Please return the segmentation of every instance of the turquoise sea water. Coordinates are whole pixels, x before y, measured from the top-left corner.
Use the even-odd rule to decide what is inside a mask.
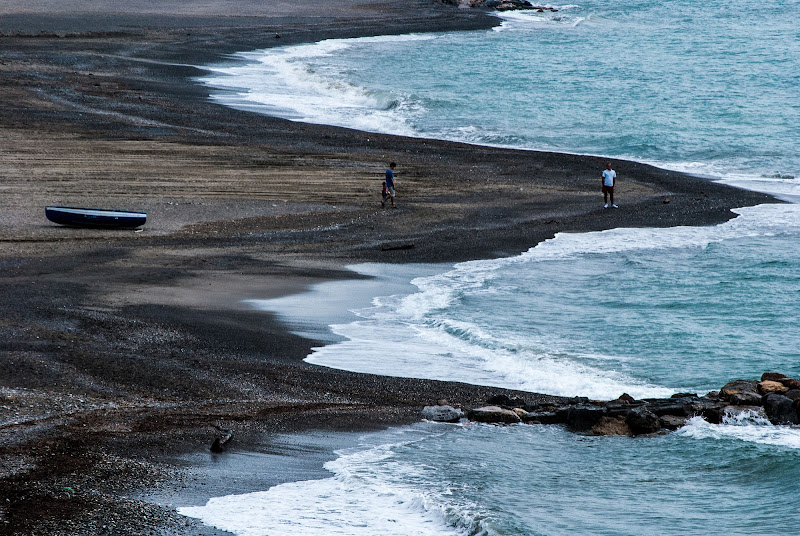
[[[683,0],[664,2],[628,0],[611,4],[597,1],[559,7],[558,13],[519,12],[505,15],[501,26],[492,31],[332,40],[303,46],[248,52],[236,56],[237,65],[217,66],[204,81],[219,90],[214,97],[224,103],[304,121],[339,125],[367,130],[517,147],[620,157],[713,175],[781,178],[800,174],[800,157],[796,148],[800,122],[800,36],[797,1],[769,0],[756,5],[742,0],[694,2]]]
[[[205,82],[221,89],[215,98],[228,104],[292,118],[373,130],[511,146],[623,157],[699,173],[733,184],[775,193],[790,203],[737,208],[738,218],[713,228],[619,229],[587,234],[562,234],[516,257],[401,270],[411,286],[395,285],[330,328],[338,341],[314,350],[308,362],[362,372],[452,380],[611,400],[625,391],[635,397],[666,396],[679,391],[707,392],[735,378],[755,378],[768,369],[800,377],[800,234],[800,5],[796,1],[660,3],[651,0],[559,6],[558,13],[513,13],[494,31],[360,39],[244,53],[237,63],[218,67]],[[240,535],[291,534],[405,535],[418,534],[554,535],[567,534],[767,534],[800,526],[796,497],[800,487],[800,428],[773,425],[755,414],[713,425],[696,419],[674,434],[644,438],[597,438],[574,435],[556,427],[421,424],[370,435],[326,465],[331,478],[284,484],[256,494],[213,499],[207,506],[180,510]],[[392,267],[364,264],[355,270],[382,278]],[[284,303],[264,302],[261,307],[293,315]],[[297,302],[326,295],[321,287]]]

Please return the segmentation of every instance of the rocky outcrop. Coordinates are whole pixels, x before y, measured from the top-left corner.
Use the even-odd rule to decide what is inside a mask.
[[[454,5],[465,8],[476,8],[489,9],[499,11],[524,10],[534,10],[538,12],[550,11],[551,12],[556,12],[559,10],[554,7],[535,5],[526,0],[440,0],[444,3]]]
[[[489,397],[486,406],[468,410],[465,415],[471,421],[496,424],[562,424],[574,432],[598,435],[643,435],[675,430],[683,426],[689,418],[700,417],[714,424],[739,419],[769,420],[773,425],[800,425],[800,387],[800,381],[778,373],[764,373],[761,380],[734,380],[718,390],[699,397],[696,393],[679,393],[665,399],[647,399],[637,400],[626,393],[612,401],[592,401],[584,397],[566,398],[557,403],[527,403],[525,399],[502,394]],[[457,422],[465,416],[462,411],[447,405],[424,407],[423,417],[429,420],[444,422]]]

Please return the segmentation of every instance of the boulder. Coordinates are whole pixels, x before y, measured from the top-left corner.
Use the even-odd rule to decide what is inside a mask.
[[[422,411],[422,417],[427,420],[437,422],[457,423],[464,415],[463,411],[460,410],[449,405],[437,405],[435,406],[425,406]]]
[[[777,381],[765,380],[758,384],[758,392],[764,395],[771,393],[775,393],[782,394],[788,392],[790,388]]]
[[[728,400],[735,394],[743,392],[747,392],[758,393],[758,382],[753,380],[735,380],[725,385],[720,391],[720,395],[723,399]]]
[[[719,424],[723,421],[723,417],[724,411],[727,406],[726,404],[716,404],[704,406],[700,414],[704,419],[710,423],[715,424]]]
[[[780,394],[771,393],[764,396],[763,401],[764,410],[770,422],[775,425],[783,425],[798,424],[798,412],[791,399]]]
[[[787,378],[785,374],[774,372],[764,372],[761,377],[761,381],[779,381],[782,379]]]
[[[609,402],[612,404],[616,403],[617,404],[631,404],[636,402],[636,400],[631,396],[626,393],[624,393],[617,399]]]
[[[762,401],[762,396],[757,393],[747,392],[741,392],[731,395],[727,400],[733,405],[742,406],[761,405]]]
[[[566,423],[568,427],[575,431],[585,431],[591,429],[600,419],[606,413],[606,409],[602,407],[586,404],[581,404],[566,408]]]
[[[647,434],[657,432],[661,426],[659,417],[656,415],[645,406],[641,406],[631,410],[626,417],[625,420],[634,435]]]
[[[800,389],[800,380],[792,378],[782,378],[784,379],[775,380],[778,381],[790,389]]]
[[[486,406],[469,410],[468,414],[468,418],[473,421],[487,423],[512,424],[521,422],[520,417],[514,411],[502,408],[498,406]]]
[[[591,429],[591,434],[600,436],[617,435],[631,435],[631,430],[623,417],[616,417],[602,416],[598,421]]]

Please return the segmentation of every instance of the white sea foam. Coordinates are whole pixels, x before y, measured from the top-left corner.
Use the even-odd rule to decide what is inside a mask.
[[[205,524],[229,531],[239,536],[312,535],[372,536],[378,534],[389,536],[405,536],[412,534],[431,536],[448,536],[472,533],[481,522],[469,513],[475,505],[452,505],[446,499],[447,492],[432,467],[396,459],[393,450],[401,442],[415,441],[431,436],[423,427],[390,430],[377,438],[387,442],[372,446],[363,446],[338,453],[338,458],[324,465],[333,474],[331,478],[282,484],[261,492],[213,498],[204,506],[177,508],[180,514],[201,519]]]
[[[722,225],[706,227],[679,227],[663,229],[616,229],[591,233],[562,233],[516,257],[465,262],[439,274],[416,278],[412,282],[420,291],[405,295],[377,297],[371,307],[354,311],[359,321],[331,326],[333,332],[346,340],[340,343],[318,348],[307,359],[309,363],[359,372],[455,381],[570,396],[578,395],[601,399],[615,398],[624,392],[640,398],[668,396],[683,387],[651,385],[619,372],[606,363],[629,361],[624,351],[614,356],[577,353],[569,341],[560,341],[554,333],[535,337],[529,333],[504,332],[500,327],[487,328],[448,316],[447,311],[466,294],[474,295],[489,289],[499,292],[492,283],[509,264],[529,264],[577,259],[588,256],[621,254],[634,251],[703,248],[712,243],[733,239],[800,233],[800,205],[771,204],[735,210],[740,216]]]
[[[699,417],[695,417],[676,433],[697,439],[734,440],[795,449],[800,449],[800,429],[792,426],[775,426],[760,419],[729,420],[719,424],[712,424]]]
[[[547,4],[540,4],[541,7],[546,8],[542,13],[537,10],[525,10],[496,12],[495,14],[503,20],[502,24],[494,29],[496,31],[521,30],[525,30],[531,27],[552,25],[565,26],[576,26],[585,21],[587,17],[575,15],[574,12],[579,11],[580,6],[572,4],[562,6]]]
[[[427,40],[435,36],[404,35],[396,36],[323,41],[311,44],[275,48],[236,54],[232,58],[245,61],[241,64],[208,67],[212,74],[198,79],[201,83],[225,91],[211,95],[214,100],[229,106],[305,122],[340,126],[372,132],[382,132],[413,136],[418,134],[408,122],[416,106],[412,99],[388,90],[361,87],[346,81],[346,77],[329,66],[322,65],[319,60],[337,54],[357,44]]]

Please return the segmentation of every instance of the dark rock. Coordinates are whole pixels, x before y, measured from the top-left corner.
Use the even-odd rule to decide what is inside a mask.
[[[792,390],[796,389],[800,389],[800,380],[799,380],[792,378],[785,378],[777,380],[785,386]]]
[[[714,398],[702,397],[684,406],[684,410],[687,417],[701,416],[709,422],[716,424],[721,423],[721,413],[723,408],[727,406],[727,402]]]
[[[772,424],[777,425],[783,425],[798,424],[798,411],[793,405],[794,402],[789,398],[779,394],[771,393],[763,396],[763,404],[767,417]]]
[[[563,424],[567,421],[561,419],[556,412],[529,412],[521,419],[525,422],[531,424]]]
[[[610,402],[610,403],[627,404],[631,404],[636,402],[636,400],[631,396],[626,393],[623,393],[619,398],[615,400]]]
[[[606,416],[602,416],[599,420],[591,429],[591,433],[594,435],[604,436],[613,435],[631,435],[631,430],[624,417],[618,416],[614,417]]]
[[[437,422],[457,423],[465,415],[462,411],[449,405],[439,405],[435,406],[425,406],[422,411],[422,417],[427,420]]]
[[[570,405],[575,405],[588,404],[589,402],[589,398],[587,397],[573,397],[568,399],[566,403]]]
[[[731,404],[740,406],[761,405],[762,401],[762,396],[757,393],[745,392],[740,392],[732,395],[727,399]]]
[[[717,404],[713,405],[708,405],[703,408],[700,414],[705,420],[713,424],[720,424],[723,420],[723,416],[724,410],[727,406],[724,404]]]
[[[647,434],[657,432],[661,426],[659,417],[652,412],[645,406],[632,409],[628,414],[625,420],[634,435]]]
[[[517,10],[529,10],[534,8],[532,4],[526,0],[486,0],[482,2],[471,3],[473,7],[480,6],[500,11]]]
[[[633,406],[628,404],[619,404],[613,403],[606,406],[606,415],[610,417],[616,417],[620,416],[624,417],[630,412],[633,407],[638,407],[644,405],[643,403],[638,404],[637,406]]]
[[[775,372],[764,372],[761,377],[761,381],[779,381],[783,379],[788,377],[784,374]]]
[[[680,416],[683,417],[687,415],[686,406],[690,404],[691,400],[672,399],[668,399],[657,403],[650,403],[647,407],[651,412],[660,417],[666,415]]]
[[[684,426],[687,422],[688,418],[684,416],[670,415],[664,415],[659,418],[660,424],[661,427],[670,430],[676,430]]]
[[[687,398],[694,399],[699,397],[696,393],[676,393],[670,396],[670,398],[674,399],[678,398],[685,399],[683,398]]]
[[[211,452],[216,453],[221,453],[225,451],[228,447],[232,439],[233,435],[231,430],[222,428],[215,426],[218,432],[217,436],[213,442],[210,448]]]
[[[600,419],[606,412],[605,408],[598,406],[582,404],[567,408],[566,421],[567,426],[576,431],[583,431],[591,429]]]
[[[477,408],[469,410],[468,414],[468,418],[473,421],[487,423],[493,423],[510,424],[522,422],[520,418],[514,411],[495,406],[484,406],[486,407]]]
[[[800,389],[792,389],[790,390],[783,395],[787,397],[794,401],[800,399]]]

